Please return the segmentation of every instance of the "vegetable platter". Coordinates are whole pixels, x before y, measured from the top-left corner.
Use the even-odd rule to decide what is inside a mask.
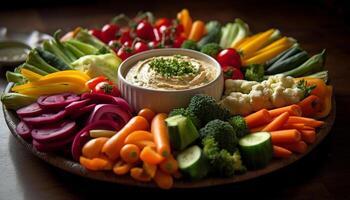
[[[118,15],[100,29],[87,30],[79,27],[63,35],[58,30],[52,38],[43,42],[42,46],[32,49],[24,63],[6,74],[9,83],[1,98],[6,122],[14,137],[35,155],[52,165],[77,175],[99,180],[122,184],[149,187],[157,186],[163,189],[203,187],[239,182],[255,178],[287,166],[306,155],[320,143],[330,131],[335,119],[335,102],[332,94],[333,88],[328,83],[328,71],[324,70],[326,51],[310,56],[294,38],[285,36],[276,28],[253,34],[246,23],[237,18],[226,24],[215,21],[192,20],[188,9],[182,9],[174,19],[162,18],[155,19],[151,12],[140,13],[132,19],[124,15]],[[215,71],[208,63],[209,74],[202,69],[200,61],[181,55],[175,55],[152,58],[147,70],[151,72],[152,89],[132,75],[135,82],[123,83],[125,77],[120,76],[120,69],[129,57],[144,54],[149,50],[163,48],[191,49],[192,54],[196,51],[217,64],[219,71]],[[124,88],[135,83],[137,89],[154,92],[164,91],[181,96],[182,92],[193,92],[187,103],[165,112],[155,112],[157,104],[137,109],[127,100],[133,93]],[[225,80],[222,94],[218,99],[206,94],[205,86],[212,84],[211,74],[217,72],[216,80]],[[194,76],[194,86],[188,86],[185,81]],[[167,82],[176,83],[175,88]],[[211,78],[207,84],[205,76]]]

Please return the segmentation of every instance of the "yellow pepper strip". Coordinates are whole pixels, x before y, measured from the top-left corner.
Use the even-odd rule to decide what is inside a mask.
[[[244,43],[252,37],[246,37],[244,38],[243,38],[234,44],[231,44],[230,47],[233,48],[238,49],[238,47]]]
[[[187,38],[189,36],[192,26],[192,18],[190,16],[188,9],[183,9],[177,16],[180,23],[181,24],[183,25],[184,29],[185,37]]]
[[[241,42],[238,43],[240,44],[236,44],[235,47],[232,48],[239,49],[243,46],[247,44],[251,41],[263,33],[258,33],[256,34],[246,38],[247,39]]]
[[[87,91],[87,87],[83,87],[82,85],[79,85],[71,83],[57,83],[53,84],[49,84],[41,86],[31,87],[16,91],[19,93],[33,96],[38,96],[54,94],[69,92],[79,94],[83,93]]]
[[[43,79],[48,79],[52,77],[61,76],[71,76],[75,75],[80,76],[85,80],[87,81],[91,79],[86,73],[76,70],[64,70],[66,71],[61,71],[53,73],[48,74],[48,75],[43,76]]]
[[[242,45],[243,46],[239,49],[242,53],[243,51],[243,56],[244,58],[248,58],[252,55],[263,46],[273,33],[276,30],[274,29],[269,29],[269,30],[264,32],[260,35],[250,41],[246,44]]]
[[[21,74],[25,77],[30,81],[35,81],[43,77],[43,76],[32,71],[24,68],[21,68]]]
[[[331,86],[327,86],[327,91],[325,96],[324,97],[322,104],[322,111],[318,113],[314,116],[316,119],[320,119],[325,117],[328,116],[332,108],[332,97],[333,87]]]
[[[204,34],[205,30],[205,24],[204,22],[200,20],[196,20],[193,24],[191,28],[190,35],[189,33],[188,39],[190,40],[197,41],[195,42],[199,41]]]
[[[275,47],[263,52],[260,54],[248,59],[243,60],[243,66],[247,66],[251,64],[263,64],[269,60],[273,58],[282,52],[290,47],[292,45],[280,45],[276,47]]]
[[[280,45],[289,45],[293,42],[291,40],[286,37],[283,37],[279,39],[267,46],[263,48],[256,52],[256,56],[257,55],[263,52],[273,48]]]

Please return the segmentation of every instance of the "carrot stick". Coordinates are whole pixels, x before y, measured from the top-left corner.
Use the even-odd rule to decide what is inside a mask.
[[[154,141],[156,145],[157,152],[164,157],[168,157],[171,154],[169,137],[168,132],[167,126],[165,120],[167,118],[167,114],[163,113],[158,113],[153,119],[151,125],[151,133],[152,131],[154,137]]]
[[[161,171],[162,170],[157,170],[156,175],[155,173],[154,180],[155,182],[160,188],[165,189],[170,189],[172,187],[173,183],[173,177],[170,175]]]
[[[125,140],[125,144],[131,144],[138,141],[145,140],[149,141],[153,141],[153,134],[151,132],[145,131],[135,131],[133,132],[129,135],[127,136]]]
[[[153,150],[150,146],[146,146],[141,152],[140,156],[141,160],[150,164],[156,165],[162,162],[165,159],[160,154]]]
[[[152,141],[145,140],[142,140],[138,141],[131,143],[134,144],[138,146],[141,150],[147,146],[151,146],[150,147],[155,149],[156,147],[155,143]]]
[[[105,143],[102,148],[102,152],[106,154],[111,160],[116,160],[120,155],[120,150],[123,146],[126,138],[129,134],[137,130],[147,130],[149,126],[149,124],[145,118],[140,116],[135,116],[120,130]]]
[[[301,108],[303,115],[303,116],[310,117],[314,116],[315,114],[321,110],[321,101],[319,97],[315,95],[310,95],[298,103],[298,104]]]
[[[295,143],[289,144],[282,144],[279,146],[289,150],[293,152],[300,153],[305,153],[307,150],[307,145],[304,141],[300,141]]]
[[[269,123],[272,119],[267,109],[262,109],[245,117],[245,120],[249,128],[252,128]]]
[[[157,169],[157,165],[150,164],[146,162],[143,162],[143,168],[147,174],[148,174],[153,178],[155,176]]]
[[[302,123],[285,123],[282,128],[283,129],[295,129],[300,130],[304,129],[304,124]]]
[[[125,163],[125,162],[121,160],[117,162],[113,167],[113,172],[118,175],[123,175],[128,173],[129,171],[133,166],[133,165],[129,163]]]
[[[264,125],[250,129],[250,132],[253,133],[259,132],[263,130],[266,126],[265,123]]]
[[[316,138],[316,134],[315,131],[311,130],[302,130],[301,133],[302,140],[306,142],[307,143],[311,144],[315,142]]]
[[[279,146],[273,145],[273,155],[274,157],[283,158],[287,158],[291,156],[292,154],[292,152],[287,149],[284,148]]]
[[[145,109],[141,109],[138,113],[138,114],[136,115],[141,116],[148,120],[148,121],[150,124],[152,120],[155,115],[155,114],[152,110],[148,108],[143,108]]]
[[[307,126],[310,126],[316,128],[321,126],[325,124],[324,123],[323,121],[320,121],[310,118],[295,116],[290,116],[288,120],[288,123],[303,123]]]
[[[304,125],[302,129],[305,130],[311,130],[315,131],[315,127],[314,129],[313,127]]]
[[[297,142],[301,140],[301,134],[298,130],[294,129],[287,129],[289,130],[284,130],[274,131],[270,132],[271,136],[272,143],[275,144],[288,144]]]
[[[302,111],[301,107],[295,104],[294,104],[292,105],[291,105],[283,107],[278,108],[271,110],[269,110],[269,112],[272,118],[276,117],[280,115],[285,112],[288,112],[290,116],[302,116]]]
[[[267,132],[273,131],[280,130],[282,126],[286,123],[289,117],[289,112],[285,112],[281,114],[270,122],[267,126],[262,129],[262,131],[269,131]]]

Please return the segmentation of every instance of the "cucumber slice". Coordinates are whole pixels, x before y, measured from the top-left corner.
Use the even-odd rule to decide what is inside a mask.
[[[196,128],[192,122],[189,118],[181,115],[176,115],[171,117],[170,117],[165,120],[167,124],[170,141],[171,144],[173,148],[178,150],[182,150],[188,146],[196,140],[199,136],[199,134]]]
[[[202,149],[199,146],[195,145],[186,149],[177,156],[177,160],[178,162],[179,168],[181,171],[189,176],[194,179],[199,179],[204,177],[208,174],[209,170],[209,165],[208,161],[203,153]]]
[[[243,137],[239,140],[239,146],[242,157],[243,162],[247,167],[249,169],[256,169],[265,167],[270,161],[273,153],[271,139],[271,135],[267,132],[259,132],[251,134],[250,134]]]

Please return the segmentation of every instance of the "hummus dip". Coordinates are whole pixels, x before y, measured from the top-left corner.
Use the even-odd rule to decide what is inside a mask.
[[[217,75],[217,71],[214,66],[201,60],[198,60],[187,56],[177,55],[172,56],[162,56],[154,57],[141,61],[140,61],[129,70],[126,76],[126,80],[131,83],[135,85],[147,88],[155,89],[170,90],[178,90],[189,89],[199,87],[208,83],[212,81]]]

